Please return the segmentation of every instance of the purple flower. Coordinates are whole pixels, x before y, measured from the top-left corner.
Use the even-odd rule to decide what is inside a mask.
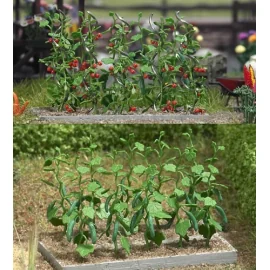
[[[238,36],[239,41],[240,40],[243,40],[248,38],[248,33],[244,32],[240,32]]]
[[[256,30],[251,30],[247,33],[250,35],[256,34]]]

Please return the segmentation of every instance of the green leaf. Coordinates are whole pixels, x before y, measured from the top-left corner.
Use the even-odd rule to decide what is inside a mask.
[[[75,39],[80,39],[81,37],[81,33],[79,32],[72,32],[71,35],[72,38]]]
[[[185,194],[186,193],[182,190],[176,188],[174,191],[175,194],[179,197]]]
[[[49,159],[46,159],[43,165],[43,167],[46,167],[52,165],[53,161],[51,158],[47,158]]]
[[[149,214],[153,217],[156,217],[161,219],[165,218],[163,219],[168,218],[172,218],[172,216],[162,211],[161,212],[157,212]]]
[[[42,27],[47,27],[45,26],[49,25],[49,21],[47,20],[43,20],[39,22],[39,26]]]
[[[150,165],[145,171],[145,173],[150,174],[148,175],[154,176],[160,173],[159,172],[157,169],[157,166],[154,164]]]
[[[149,240],[150,238],[153,242],[154,241],[155,244],[159,246],[161,245],[163,240],[165,240],[165,236],[162,232],[156,231],[155,233],[155,237],[153,238],[150,237]]]
[[[187,37],[184,35],[176,35],[175,38],[175,40],[181,43],[183,43],[187,41]]]
[[[162,206],[161,204],[157,202],[152,202],[151,200],[147,206],[147,210],[150,214],[151,216],[155,214],[155,213],[162,212]]]
[[[225,150],[225,147],[223,146],[218,146],[218,150],[223,151]]]
[[[105,64],[113,64],[114,63],[114,59],[110,58],[104,58],[100,60]]]
[[[186,149],[185,150],[185,156],[188,161],[191,161],[195,159],[196,157],[196,152],[192,150]]]
[[[209,229],[206,224],[201,224],[203,225],[199,225],[199,233],[205,237],[203,238],[208,238],[209,236],[209,240],[211,238],[214,233],[216,233],[215,227],[213,225],[209,225]]]
[[[189,187],[190,187],[191,179],[188,177],[184,177],[181,182],[182,184],[183,185]]]
[[[219,170],[214,166],[210,164],[209,163],[208,167],[212,174],[218,174],[219,172]]]
[[[200,201],[204,201],[204,199],[200,194],[195,192],[196,193],[194,193],[196,198]]]
[[[161,202],[165,200],[167,198],[165,196],[157,191],[155,191],[154,190],[153,195],[156,201]]]
[[[84,207],[82,210],[83,214],[91,219],[94,219],[95,211],[92,207]]]
[[[170,149],[169,145],[162,141],[161,140],[161,144],[168,149]]]
[[[65,214],[63,215],[62,220],[64,224],[68,224],[69,222],[73,220],[78,216],[78,212],[77,211],[73,211],[69,217],[67,214]]]
[[[120,202],[120,203],[115,204],[113,209],[120,213],[125,209],[128,208],[128,204],[124,202]]]
[[[123,165],[115,164],[113,164],[111,168],[112,172],[116,173],[120,170],[123,169]]]
[[[109,212],[108,214],[105,210],[105,203],[101,203],[99,207],[96,211],[96,215],[101,219],[105,219],[109,217],[108,216],[111,214]]]
[[[92,149],[96,149],[97,148],[97,144],[91,144],[90,147]]]
[[[156,47],[152,45],[147,45],[147,49],[148,48],[150,52],[156,50]]]
[[[64,225],[62,219],[60,218],[53,217],[49,222],[54,226],[63,226]]]
[[[138,142],[135,143],[136,148],[140,151],[144,151],[144,145]]]
[[[58,209],[58,208],[54,206],[56,201],[54,201],[50,203],[47,209],[47,218],[49,222],[55,215]]]
[[[73,81],[73,85],[76,85],[77,86],[81,84],[83,80],[83,78],[84,77],[80,76],[78,77]]]
[[[216,201],[209,197],[206,197],[204,200],[205,207],[206,206],[212,206],[212,207],[216,205]]]
[[[198,175],[200,175],[204,170],[204,169],[203,165],[196,165],[192,167],[191,170],[192,172]]]
[[[164,169],[169,172],[176,172],[176,165],[172,164],[165,164]]]
[[[95,252],[94,251],[94,245],[90,244],[79,244],[81,245],[77,245],[76,251],[80,254],[81,257],[85,257],[91,253]]]
[[[106,168],[100,167],[95,170],[99,173],[110,173],[105,169]]]
[[[202,175],[202,182],[207,183],[208,183],[209,178],[210,176],[210,181],[214,181],[216,178],[209,172],[203,172]]]
[[[91,182],[88,186],[87,188],[89,192],[93,192],[101,187],[100,186],[100,185],[95,182]]]
[[[169,17],[165,19],[166,23],[167,24],[171,25],[174,24],[174,19],[171,17]]]
[[[197,218],[195,219],[199,221],[204,218],[205,216],[206,211],[203,209],[201,210],[199,210],[194,212],[194,216]]]
[[[177,201],[175,197],[171,197],[167,199],[167,202],[170,207],[175,209],[176,207],[177,209]]]
[[[80,174],[84,174],[90,172],[90,169],[87,167],[85,167],[81,166],[77,168],[77,170]]]
[[[179,221],[175,226],[175,230],[176,234],[177,234],[183,237],[187,234],[187,232],[191,225],[190,222],[190,220],[182,220],[184,221]]]
[[[145,166],[141,165],[138,165],[133,168],[133,172],[136,174],[139,174],[144,173],[147,168]]]
[[[131,40],[136,41],[142,39],[143,35],[142,37],[142,34],[135,34],[137,35],[133,35],[131,38]]]
[[[217,222],[211,218],[208,219],[209,224],[213,225],[217,230],[222,231],[222,226]]]
[[[120,239],[121,244],[124,249],[127,253],[129,256],[130,254],[130,246],[129,242],[127,238],[123,236],[121,236]]]
[[[142,66],[141,67],[141,72],[146,73],[152,73],[152,70],[150,66],[144,65]]]
[[[90,165],[100,165],[102,158],[101,157],[98,157],[94,158],[92,161],[91,159]]]

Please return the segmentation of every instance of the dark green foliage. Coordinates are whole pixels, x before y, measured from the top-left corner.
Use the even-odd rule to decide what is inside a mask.
[[[44,156],[53,155],[55,147],[59,147],[61,150],[73,152],[77,152],[82,147],[88,147],[90,143],[90,134],[93,140],[97,143],[100,149],[107,151],[113,148],[124,146],[118,138],[125,138],[127,134],[134,132],[137,139],[143,143],[150,143],[157,139],[161,130],[165,130],[167,140],[176,144],[179,144],[179,135],[183,132],[187,132],[189,128],[192,128],[193,136],[200,143],[201,136],[214,141],[217,126],[213,125],[54,125],[15,125],[14,128],[13,137],[14,159],[20,155],[38,156],[40,155]]]
[[[224,145],[226,150],[225,152],[226,166],[224,166],[224,173],[226,177],[233,185],[236,190],[237,197],[236,198],[242,213],[249,220],[252,225],[256,225],[256,125],[244,125],[240,126],[236,125],[226,125],[224,126],[219,126],[217,131],[218,141]]]

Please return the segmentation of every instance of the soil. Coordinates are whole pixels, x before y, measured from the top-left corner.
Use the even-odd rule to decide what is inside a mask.
[[[69,243],[60,231],[59,233],[39,237],[42,243],[54,256],[63,266],[83,263],[84,264],[91,264],[98,263],[121,260],[133,260],[147,258],[194,254],[199,253],[208,253],[224,251],[232,251],[234,250],[232,246],[217,234],[211,239],[210,249],[205,247],[205,242],[202,237],[191,237],[189,242],[183,241],[183,248],[178,248],[178,241],[176,236],[169,238],[166,237],[167,241],[159,247],[157,245],[153,244],[149,250],[146,247],[143,237],[143,231],[129,238],[129,241],[131,245],[131,254],[127,255],[124,250],[119,248],[119,252],[116,256],[114,252],[114,247],[111,239],[107,237],[102,237],[96,245],[94,253],[85,258],[81,259],[75,251],[76,245]],[[167,235],[174,235],[173,228],[164,232]],[[121,246],[120,241],[117,246]]]
[[[113,123],[118,124],[126,124],[124,123],[133,124],[154,124],[158,123],[175,124],[186,123],[195,124],[241,124],[244,120],[243,114],[238,112],[226,111],[222,111],[210,114],[206,113],[200,114],[193,114],[185,112],[182,108],[178,107],[175,112],[157,112],[150,108],[146,113],[142,113],[142,109],[136,112],[124,112],[121,114],[115,114],[111,111],[108,111],[104,114],[93,114],[93,111],[82,109],[72,113],[64,112],[58,112],[52,109],[46,108],[32,108],[32,112],[38,116],[37,120],[33,121],[36,123],[86,123],[109,124]]]

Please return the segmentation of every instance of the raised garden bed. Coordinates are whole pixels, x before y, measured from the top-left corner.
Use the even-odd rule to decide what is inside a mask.
[[[169,113],[155,112],[154,110],[150,110],[146,113],[140,113],[140,111],[135,113],[131,112],[127,112],[124,114],[114,114],[107,111],[107,114],[97,115],[91,113],[91,111],[84,109],[78,111],[74,113],[58,112],[51,108],[47,107],[45,108],[31,108],[31,112],[38,116],[37,121],[40,122],[72,123],[76,123],[80,124],[85,123],[92,123],[90,124],[98,123],[102,124],[113,123],[159,123],[169,124],[188,123],[195,123],[199,124],[208,123],[215,124],[236,123],[240,124],[243,123],[243,114],[238,112],[233,112],[227,111],[210,114],[206,113],[202,114],[195,114],[185,113],[180,107],[178,111],[173,113]]]
[[[43,238],[38,247],[39,251],[43,256],[51,265],[55,270],[66,270],[70,269],[74,270],[115,269],[158,269],[178,266],[182,266],[206,264],[212,265],[219,264],[232,264],[237,262],[237,250],[230,245],[221,235],[215,234],[211,240],[210,244],[210,248],[206,248],[203,238],[198,236],[191,236],[189,243],[185,242],[182,248],[178,248],[178,241],[172,237],[165,240],[160,247],[154,246],[147,250],[141,239],[135,238],[132,242],[132,253],[129,257],[120,249],[118,256],[114,255],[113,245],[109,238],[97,246],[93,254],[84,259],[80,258],[74,253],[70,252],[72,249],[72,244],[68,243],[60,233],[59,234]],[[58,242],[54,241],[57,237]]]

